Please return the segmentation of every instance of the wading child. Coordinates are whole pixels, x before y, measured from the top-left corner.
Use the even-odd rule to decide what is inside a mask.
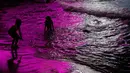
[[[20,19],[16,19],[15,25],[12,26],[8,31],[8,33],[13,39],[11,47],[11,51],[13,59],[17,59],[17,51],[18,45],[17,44],[19,39],[23,39],[22,38],[20,27],[22,22]]]
[[[53,22],[50,16],[47,16],[45,22],[44,35],[45,38],[43,39],[47,40],[47,42],[45,46],[48,47],[52,47],[52,42],[54,38],[54,27]]]

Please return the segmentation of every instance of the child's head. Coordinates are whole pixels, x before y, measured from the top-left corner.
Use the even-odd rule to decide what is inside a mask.
[[[21,23],[22,23],[21,19],[16,19],[16,21],[15,25],[18,27],[20,27]]]
[[[46,16],[46,20],[51,20],[51,17],[50,16]]]

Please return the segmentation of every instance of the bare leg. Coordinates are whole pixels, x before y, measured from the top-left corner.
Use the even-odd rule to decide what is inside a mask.
[[[13,48],[15,41],[15,39],[12,40],[11,48]]]
[[[46,45],[47,47],[52,48],[53,47],[52,42],[53,41],[48,40]]]
[[[13,60],[15,58],[14,55],[14,51],[13,53],[14,47],[14,43],[15,39],[13,39],[12,41],[11,48],[11,52]]]
[[[18,45],[17,44],[19,39],[17,38],[16,37],[15,44],[15,50],[14,48],[15,52],[15,56],[17,60],[18,52],[17,54]]]
[[[17,60],[18,57],[17,48],[15,48],[15,56]]]
[[[18,47],[18,45],[17,44],[19,39],[17,37],[15,41],[15,46]]]
[[[13,60],[15,57],[14,56],[14,52],[12,47],[11,50],[11,52]]]

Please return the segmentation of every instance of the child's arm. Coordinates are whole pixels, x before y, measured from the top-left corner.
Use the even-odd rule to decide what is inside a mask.
[[[44,29],[44,33],[47,29],[46,22],[45,22],[44,26],[45,24]]]
[[[54,26],[52,21],[52,25],[51,23],[53,30],[54,31],[55,31]]]
[[[19,29],[19,34],[21,39],[22,39],[22,35],[20,27]]]

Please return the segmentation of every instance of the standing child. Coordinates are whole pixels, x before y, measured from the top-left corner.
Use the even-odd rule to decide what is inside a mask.
[[[50,16],[47,16],[45,22],[44,35],[46,41],[47,39],[47,43],[46,46],[48,47],[52,47],[52,41],[54,38],[54,27],[53,22]]]
[[[18,45],[17,44],[19,39],[23,39],[22,38],[20,27],[22,22],[21,19],[16,19],[15,25],[12,26],[8,31],[8,33],[13,39],[11,47],[11,51],[13,59],[16,58],[17,58],[17,51]],[[15,58],[14,56],[15,53]]]

